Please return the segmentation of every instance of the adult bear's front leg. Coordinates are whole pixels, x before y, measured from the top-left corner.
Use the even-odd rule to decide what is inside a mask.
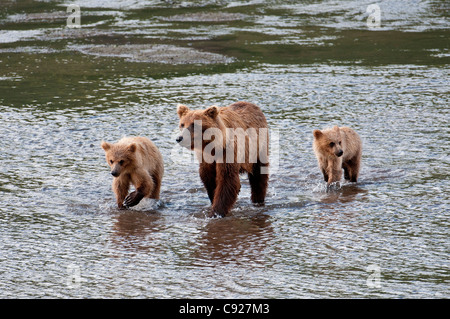
[[[214,201],[214,197],[216,186],[216,163],[210,163],[202,162],[200,165],[199,171],[200,177],[206,189],[211,203],[215,202]]]
[[[214,194],[214,199],[212,207],[211,215],[214,216],[214,214],[223,217],[227,215],[235,203],[240,190],[239,165],[235,164],[225,163],[216,163],[216,186]]]

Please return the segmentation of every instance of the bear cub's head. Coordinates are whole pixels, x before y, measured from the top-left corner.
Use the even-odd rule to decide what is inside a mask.
[[[220,125],[219,114],[219,108],[216,106],[212,106],[204,110],[191,110],[185,105],[179,104],[177,108],[177,113],[179,117],[179,124],[180,134],[175,140],[182,146],[193,150],[199,148],[204,148],[206,144],[214,140],[215,133],[204,134],[206,130],[210,130],[219,129]]]
[[[113,144],[103,141],[102,140],[101,146],[104,150],[107,163],[111,168],[111,173],[114,177],[118,177],[131,166],[134,161],[135,156],[134,156],[137,147],[135,143],[130,144],[126,144],[118,143]]]
[[[331,129],[327,129],[322,131],[318,130],[313,130],[314,139],[314,143],[317,145],[321,152],[329,156],[335,156],[339,157],[343,155],[343,150],[342,139],[340,130],[338,126],[335,126]]]

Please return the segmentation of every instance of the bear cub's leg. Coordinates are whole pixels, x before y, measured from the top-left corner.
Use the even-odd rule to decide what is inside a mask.
[[[326,176],[328,177],[327,182],[327,189],[328,189],[333,185],[339,186],[340,184],[339,183],[341,179],[342,173],[342,166],[343,168],[342,159],[340,158],[333,158],[328,160],[328,165],[326,169]],[[325,177],[325,172],[324,175]]]
[[[127,207],[131,207],[136,205],[145,197],[149,197],[153,190],[155,186],[152,178],[147,174],[143,172],[139,172],[136,176],[140,176],[140,179],[132,182],[135,186],[136,190],[127,195],[125,199],[123,204]]]
[[[122,178],[114,178],[112,186],[114,192],[116,196],[116,201],[119,209],[124,209],[124,201],[128,194],[129,184],[130,186],[130,181],[129,179],[125,177],[120,177]]]
[[[360,162],[357,157],[355,157],[343,163],[344,174],[344,178],[349,181],[352,182],[357,182],[359,171]]]

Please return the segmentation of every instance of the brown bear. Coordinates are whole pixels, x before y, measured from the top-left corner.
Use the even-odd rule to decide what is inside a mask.
[[[222,217],[228,214],[235,203],[240,189],[240,181],[239,174],[247,172],[251,189],[251,201],[256,204],[264,204],[268,182],[268,142],[268,128],[265,116],[259,107],[249,102],[237,102],[225,107],[212,106],[204,110],[190,110],[186,105],[178,105],[177,112],[179,119],[179,127],[182,133],[176,140],[181,146],[194,150],[200,163],[199,173],[212,205],[209,217],[218,216]]]
[[[114,176],[112,186],[119,209],[126,207],[131,207],[137,205],[144,197],[148,198],[159,199],[162,178],[164,171],[163,159],[161,154],[157,147],[148,138],[142,137],[125,137],[113,144],[102,141],[101,146],[104,149],[107,163],[111,168],[111,174]],[[130,183],[134,185],[135,191],[128,194]]]
[[[348,127],[342,127],[334,126],[333,128],[322,130],[314,130],[313,133],[314,138],[313,147],[320,168],[326,181],[328,186],[336,182],[340,182],[342,174],[342,169],[344,169],[344,178],[352,182],[357,182],[359,172],[362,153],[362,143],[360,137],[355,131]]]

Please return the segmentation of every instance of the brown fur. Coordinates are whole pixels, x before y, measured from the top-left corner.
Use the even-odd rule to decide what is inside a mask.
[[[247,102],[237,102],[226,107],[213,106],[203,110],[190,110],[186,105],[179,105],[177,111],[180,121],[180,129],[183,135],[176,139],[182,145],[196,152],[200,164],[199,171],[200,177],[206,189],[212,205],[210,216],[217,215],[224,216],[230,211],[237,199],[240,188],[239,173],[247,172],[251,188],[251,199],[253,203],[264,203],[268,182],[268,172],[261,173],[261,168],[268,169],[268,135],[260,133],[259,128],[267,128],[267,123],[264,115],[258,106]],[[227,133],[227,128],[240,129],[244,131],[254,127],[256,134],[241,135]],[[222,137],[215,135],[208,138],[207,133],[210,128],[220,130]],[[252,153],[249,149],[251,145],[258,145],[256,152]],[[201,129],[195,129],[195,121],[201,121]],[[209,157],[206,151],[214,145],[214,150]],[[243,141],[245,141],[245,153],[239,153],[238,149],[243,149]]]
[[[163,160],[161,154],[155,145],[148,139],[144,137],[125,137],[113,144],[102,141],[101,146],[104,150],[107,163],[111,168],[111,173],[114,177],[112,187],[116,196],[117,204],[120,209],[137,205],[143,197],[150,198],[159,199],[161,183],[164,171]],[[128,194],[130,184],[133,184],[136,190]]]
[[[362,143],[358,134],[350,128],[346,127],[340,127],[336,126],[330,129],[321,130],[313,130],[314,139],[313,148],[318,161],[319,167],[323,174],[325,180],[329,186],[331,183],[340,182],[342,174],[342,169],[344,169],[344,178],[353,182],[357,182],[360,166],[362,151]]]

